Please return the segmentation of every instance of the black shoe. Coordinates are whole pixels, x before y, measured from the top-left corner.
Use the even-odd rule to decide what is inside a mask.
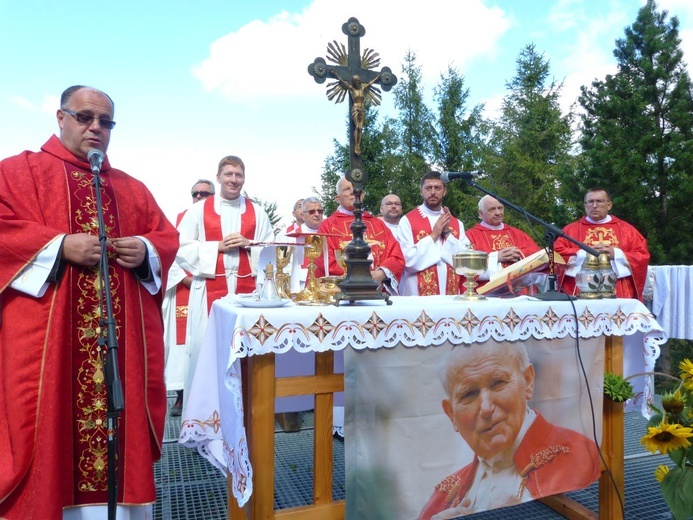
[[[172,406],[170,410],[170,415],[173,417],[177,417],[182,415],[182,402],[176,401]]]

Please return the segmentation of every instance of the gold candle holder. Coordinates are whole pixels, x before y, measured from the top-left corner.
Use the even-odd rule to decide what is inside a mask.
[[[298,303],[324,303],[321,293],[320,288],[315,275],[316,266],[315,261],[322,253],[323,236],[318,235],[307,235],[305,241],[304,257],[309,260],[308,269],[308,275],[304,289],[296,295],[295,300]]]
[[[279,245],[275,247],[276,270],[275,277],[275,284],[280,297],[289,299],[291,298],[290,275],[286,274],[283,270],[290,262],[294,247],[286,245]]]

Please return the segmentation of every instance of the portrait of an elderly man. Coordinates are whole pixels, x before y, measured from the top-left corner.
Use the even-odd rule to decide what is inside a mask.
[[[474,452],[473,461],[437,484],[430,498],[421,511],[418,519],[450,519],[484,510],[507,506],[588,486],[600,476],[598,449],[594,441],[576,431],[552,424],[526,404],[534,393],[535,375],[534,366],[530,363],[525,346],[520,342],[488,342],[480,344],[454,346],[444,362],[441,377],[446,397],[442,400],[442,406],[454,429]]]

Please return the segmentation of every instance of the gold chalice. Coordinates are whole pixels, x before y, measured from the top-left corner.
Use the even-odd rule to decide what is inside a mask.
[[[325,276],[318,279],[319,291],[325,295],[326,299],[329,303],[335,303],[336,300],[335,295],[341,292],[341,290],[338,284],[342,281],[342,277],[330,276]]]
[[[456,274],[467,277],[465,284],[466,289],[465,293],[456,297],[456,299],[467,300],[483,300],[487,297],[474,292],[477,285],[476,278],[488,270],[488,254],[480,251],[468,250],[453,255],[453,266]]]

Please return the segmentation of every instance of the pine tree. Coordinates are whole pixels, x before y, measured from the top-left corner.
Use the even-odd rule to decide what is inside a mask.
[[[486,155],[483,165],[490,177],[483,182],[491,190],[545,221],[555,222],[564,217],[559,188],[559,172],[570,161],[571,137],[570,115],[563,115],[559,103],[562,85],[549,80],[550,64],[535,48],[534,44],[527,44],[516,59],[516,75],[506,85],[510,92],[504,99],[500,119],[493,126],[493,136],[491,140],[491,152]],[[525,229],[529,227],[515,212],[506,211],[506,221]],[[534,238],[541,238],[543,230],[537,229]]]
[[[693,102],[691,84],[680,46],[677,17],[669,19],[667,11],[658,11],[655,1],[650,0],[640,10],[634,24],[625,30],[625,37],[616,41],[615,57],[618,63],[618,72],[602,81],[595,80],[589,88],[583,87],[579,101],[585,111],[581,118],[582,132],[581,142],[585,157],[580,186],[583,190],[595,186],[602,186],[610,192],[613,202],[613,213],[635,225],[646,236],[652,257],[651,263],[689,263],[693,250],[693,221],[688,217],[690,201],[693,197]]]

